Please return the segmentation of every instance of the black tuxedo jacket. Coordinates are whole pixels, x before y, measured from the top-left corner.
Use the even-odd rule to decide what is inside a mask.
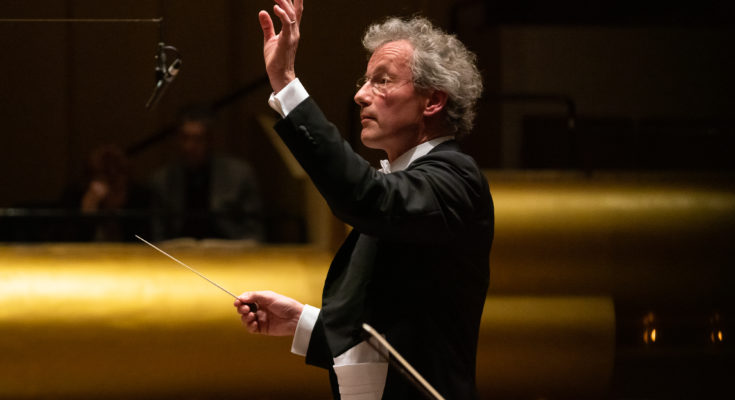
[[[332,370],[333,358],[363,340],[361,325],[365,321],[375,328],[447,399],[476,399],[475,370],[479,324],[489,282],[489,257],[494,225],[493,206],[487,182],[472,158],[460,152],[455,141],[444,142],[400,172],[384,175],[355,153],[326,118],[313,100],[307,99],[276,125],[276,130],[306,171],[337,217],[354,228],[332,261],[324,286],[322,308],[310,341],[306,362]],[[395,371],[389,370],[383,399],[404,399],[421,398],[420,393]],[[332,388],[336,389],[336,381],[332,372]]]

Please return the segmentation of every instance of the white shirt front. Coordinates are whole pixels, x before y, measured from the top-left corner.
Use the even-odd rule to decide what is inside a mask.
[[[380,171],[386,173],[398,172],[407,168],[415,160],[429,153],[436,146],[446,141],[454,139],[454,136],[441,136],[420,144],[407,151],[393,161],[392,163],[387,160],[380,160],[381,167]]]

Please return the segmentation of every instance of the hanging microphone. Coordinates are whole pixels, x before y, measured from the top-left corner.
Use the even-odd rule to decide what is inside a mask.
[[[155,76],[155,86],[152,94],[146,103],[145,108],[150,109],[155,106],[163,95],[168,86],[178,74],[182,64],[180,55],[175,47],[166,45],[162,42],[159,42],[155,58],[156,59]],[[174,51],[177,57],[170,65],[166,65],[166,50]]]

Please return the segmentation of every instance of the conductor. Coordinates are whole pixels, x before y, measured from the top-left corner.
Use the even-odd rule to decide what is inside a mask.
[[[447,399],[476,399],[475,370],[479,324],[489,282],[489,254],[493,237],[494,215],[488,183],[472,158],[461,152],[457,140],[470,132],[482,85],[473,54],[458,40],[419,17],[407,20],[391,18],[367,28],[362,44],[371,55],[354,99],[360,107],[361,141],[368,147],[385,151],[387,158],[377,170],[353,151],[327,119],[297,77],[294,67],[304,0],[275,0],[274,11],[282,26],[277,34],[269,13],[260,10],[259,18],[264,37],[265,66],[273,91],[269,103],[283,117],[274,128],[313,181],[335,215],[353,228],[332,261],[325,281],[320,309],[270,291],[244,292],[234,304],[249,332],[279,336],[293,336],[292,352],[305,356],[307,364],[329,369],[334,399],[421,399],[421,393],[388,366],[385,359],[363,340],[361,325],[366,322],[375,328]],[[258,304],[255,313],[246,303]]]

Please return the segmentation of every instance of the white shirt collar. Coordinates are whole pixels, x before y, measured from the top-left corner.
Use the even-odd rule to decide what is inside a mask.
[[[389,173],[401,171],[407,168],[415,160],[427,154],[438,145],[446,141],[454,139],[454,136],[442,136],[422,143],[405,152],[391,163],[387,160],[380,160],[381,169],[380,172]]]

